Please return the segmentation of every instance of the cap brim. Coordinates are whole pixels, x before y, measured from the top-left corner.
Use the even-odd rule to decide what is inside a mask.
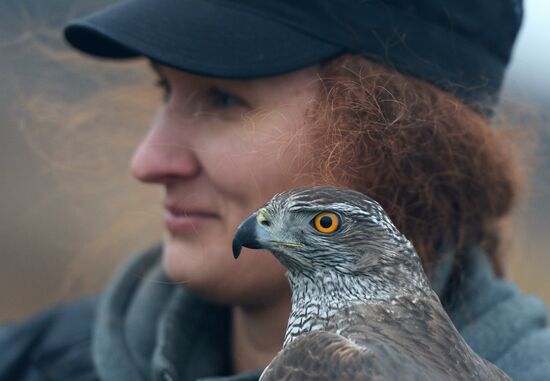
[[[218,3],[201,0],[132,0],[117,4],[97,13],[73,21],[65,28],[65,36],[68,42],[81,51],[96,56],[110,58],[128,58],[143,56],[172,67],[202,75],[230,78],[252,78],[280,74],[308,66],[343,53],[344,48],[313,37],[284,24],[247,11]]]

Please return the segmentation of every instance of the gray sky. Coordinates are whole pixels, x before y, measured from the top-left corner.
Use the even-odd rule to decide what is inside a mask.
[[[525,0],[524,4],[525,10],[525,15],[522,28],[519,35],[505,84],[505,89],[517,92],[522,96],[531,98],[532,96],[543,99],[540,100],[550,106],[550,0]]]

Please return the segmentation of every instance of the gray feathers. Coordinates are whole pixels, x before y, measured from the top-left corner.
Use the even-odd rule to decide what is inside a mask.
[[[282,380],[347,380],[509,380],[504,373],[474,353],[455,329],[436,295],[430,288],[417,254],[411,244],[395,227],[378,203],[359,192],[327,187],[319,187],[289,191],[278,195],[260,210],[254,237],[247,238],[238,232],[239,243],[248,241],[270,250],[287,268],[292,291],[292,307],[283,348],[266,369],[261,381]],[[337,214],[340,224],[336,231],[326,234],[319,231],[311,221],[322,211]]]
[[[396,301],[395,305],[380,304],[374,305],[359,305],[340,311],[320,330],[304,334],[285,347],[268,367],[261,380],[330,380],[334,381],[345,380],[465,380],[508,380],[504,373],[491,364],[475,355],[452,326],[446,315],[435,303],[421,299],[413,303],[409,299]]]

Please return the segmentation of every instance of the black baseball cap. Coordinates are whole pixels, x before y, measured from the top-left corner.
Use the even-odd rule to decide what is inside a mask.
[[[280,74],[308,66],[348,52],[362,55],[428,81],[455,94],[468,103],[484,107],[493,103],[496,99],[522,18],[522,0],[216,0],[126,0],[91,15],[73,21],[65,28],[65,36],[70,44],[88,54],[108,58],[128,58],[144,56],[163,64],[197,74],[227,78],[254,78]]]

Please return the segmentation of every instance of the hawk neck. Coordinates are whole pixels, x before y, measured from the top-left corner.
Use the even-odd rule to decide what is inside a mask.
[[[411,282],[411,278],[404,277],[408,281],[390,282],[380,274],[371,274],[360,276],[356,274],[344,274],[333,271],[325,271],[307,275],[303,274],[295,275],[289,272],[288,276],[292,291],[292,306],[285,336],[284,347],[299,335],[314,331],[323,330],[331,318],[340,310],[360,304],[374,304],[390,302],[394,299],[405,296],[418,297],[423,297],[427,295],[425,279],[415,280]]]

